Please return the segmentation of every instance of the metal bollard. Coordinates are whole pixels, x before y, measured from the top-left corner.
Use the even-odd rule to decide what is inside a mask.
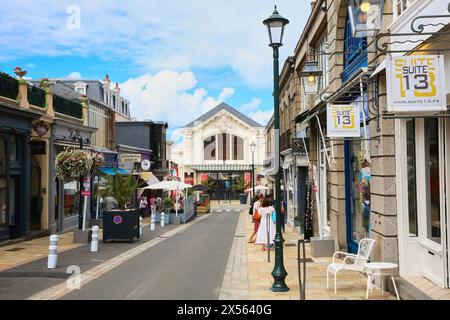
[[[93,226],[92,229],[92,233],[91,248],[91,252],[98,252],[98,235],[99,227],[97,226]]]
[[[57,265],[57,255],[59,236],[57,235],[51,235],[50,238],[49,252],[48,259],[48,269],[55,269]]]
[[[139,235],[142,235],[143,218],[141,217],[139,217]]]
[[[151,220],[150,229],[151,231],[155,231],[155,217],[152,213]]]
[[[164,212],[161,212],[161,222],[160,223],[161,227],[164,227],[164,222],[165,224],[164,220],[165,214]]]

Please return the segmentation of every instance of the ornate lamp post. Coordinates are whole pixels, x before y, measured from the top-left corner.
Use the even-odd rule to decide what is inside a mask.
[[[253,141],[250,145],[250,149],[252,153],[252,175],[253,197],[255,196],[255,170],[254,159],[254,155],[256,148],[256,143],[254,142]]]
[[[274,280],[271,290],[275,292],[284,292],[289,290],[285,282],[285,279],[287,275],[283,261],[283,245],[284,241],[281,230],[281,183],[280,160],[280,147],[279,142],[280,138],[279,109],[279,47],[281,47],[284,33],[284,28],[289,22],[289,20],[281,16],[278,12],[275,5],[275,10],[269,18],[263,21],[268,30],[270,43],[269,46],[273,48],[274,71],[274,90],[273,94],[274,98],[274,109],[275,153],[274,155],[275,159],[276,172],[275,185],[275,198],[276,221],[275,252],[275,264],[272,273]]]
[[[79,202],[78,211],[79,217],[78,215],[79,225],[79,230],[83,230],[83,198],[81,193],[82,193],[84,181],[83,176],[80,176],[79,181]],[[73,140],[78,142],[81,150],[83,149],[83,143],[89,144],[90,142],[89,138],[83,139],[83,138],[79,131],[71,130],[70,132],[70,136]]]

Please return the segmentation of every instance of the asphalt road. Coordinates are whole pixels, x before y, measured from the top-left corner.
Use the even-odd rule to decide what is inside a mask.
[[[239,216],[239,210],[212,212],[208,218],[199,221],[183,231],[163,241],[125,262],[114,269],[74,291],[66,295],[61,299],[131,299],[149,299],[188,300],[218,299],[225,271]]]

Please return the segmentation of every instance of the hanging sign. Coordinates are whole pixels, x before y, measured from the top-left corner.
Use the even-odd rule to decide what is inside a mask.
[[[431,56],[406,56],[390,57],[386,58],[387,96],[388,103],[386,109],[390,112],[409,112],[446,111],[447,107],[445,89],[445,82],[444,59],[443,55],[433,55]]]
[[[141,154],[119,154],[119,162],[127,162],[136,163],[141,162]]]
[[[327,110],[327,137],[360,137],[360,113],[359,106],[352,104],[347,105],[328,105]]]

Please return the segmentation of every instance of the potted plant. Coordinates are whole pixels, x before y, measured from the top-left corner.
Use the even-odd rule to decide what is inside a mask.
[[[107,182],[105,193],[105,202],[115,203],[117,204],[117,208],[105,211],[103,215],[103,242],[110,240],[127,240],[131,242],[136,238],[140,238],[139,229],[139,208],[127,208],[127,204],[138,188],[139,184],[139,179],[136,180],[132,173],[127,176],[117,173],[113,176],[106,176]]]
[[[171,198],[169,197],[165,197],[163,201],[164,207],[166,212],[169,213],[173,206],[173,202]]]
[[[247,202],[248,194],[244,192],[248,186],[247,182],[241,177],[240,177],[234,182],[233,186],[233,190],[240,193],[240,203],[242,204],[246,204]]]

